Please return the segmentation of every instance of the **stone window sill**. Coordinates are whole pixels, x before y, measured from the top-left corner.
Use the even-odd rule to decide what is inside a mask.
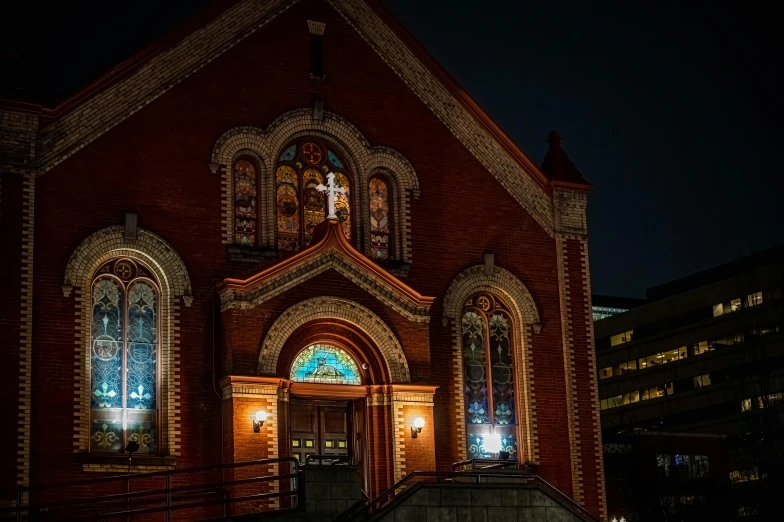
[[[85,454],[82,457],[82,470],[88,472],[105,472],[118,474],[133,473],[142,473],[172,470],[176,465],[176,458],[171,456],[147,456],[133,457],[129,466],[128,457],[124,455],[112,456],[104,456]]]

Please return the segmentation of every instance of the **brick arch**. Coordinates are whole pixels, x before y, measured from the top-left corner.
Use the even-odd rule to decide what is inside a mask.
[[[75,408],[74,449],[78,452],[85,452],[89,450],[90,429],[89,425],[91,368],[90,364],[91,284],[96,271],[108,260],[118,257],[128,257],[141,261],[151,270],[161,286],[159,318],[160,367],[160,415],[161,451],[176,457],[180,452],[179,426],[180,410],[177,395],[179,387],[179,328],[180,296],[187,307],[193,302],[190,278],[182,260],[175,250],[164,240],[152,232],[141,229],[137,229],[137,239],[126,239],[123,226],[113,226],[98,231],[86,238],[73,252],[66,267],[63,288],[66,297],[74,293],[76,336],[74,359],[75,392],[74,403]]]
[[[302,326],[313,321],[328,319],[336,319],[350,324],[362,330],[375,344],[381,352],[392,383],[410,383],[409,367],[401,345],[395,335],[382,319],[370,310],[355,302],[341,298],[326,296],[308,299],[292,306],[277,318],[265,336],[260,352],[257,372],[261,375],[276,375],[278,368],[278,360],[288,338]]]
[[[534,402],[534,377],[532,351],[532,335],[540,331],[540,317],[534,299],[523,283],[512,273],[496,265],[489,276],[484,265],[476,265],[463,271],[454,278],[445,295],[443,307],[443,317],[445,321],[452,319],[453,343],[453,356],[452,365],[456,376],[463,376],[462,347],[462,325],[460,320],[463,307],[468,298],[478,292],[486,292],[501,297],[511,310],[516,329],[516,344],[519,362],[517,370],[518,392],[518,403],[520,407],[520,424],[522,437],[518,444],[525,460],[529,462],[539,462],[536,420],[536,412]],[[465,415],[462,401],[456,401],[455,409],[459,458],[465,459],[467,454],[466,446]],[[463,396],[463,381],[459,377],[454,379],[454,391],[457,397]]]
[[[94,273],[104,262],[116,257],[125,256],[141,260],[155,273],[163,287],[175,297],[182,297],[187,307],[192,299],[192,289],[189,275],[179,254],[163,239],[154,233],[141,229],[137,229],[137,239],[125,239],[124,226],[111,226],[95,232],[81,242],[70,257],[66,268],[63,286],[64,292],[70,292],[71,288],[89,288]]]
[[[453,279],[444,297],[443,316],[450,319],[456,319],[461,316],[463,305],[470,296],[481,291],[499,294],[515,309],[519,316],[520,324],[531,325],[538,328],[540,321],[540,317],[533,297],[525,286],[514,274],[503,268],[495,266],[492,275],[487,275],[485,265],[476,265],[463,271]]]
[[[361,368],[363,363],[367,365],[367,369],[361,369],[361,373],[363,384],[390,384],[390,378],[383,355],[370,337],[362,330],[342,321],[333,319],[323,320],[323,319],[304,324],[287,338],[279,355],[276,375],[288,377],[295,357],[308,346],[320,343],[333,344],[348,352]]]
[[[264,204],[261,237],[261,246],[275,247],[274,206],[274,168],[279,153],[288,142],[302,137],[312,135],[329,141],[348,163],[347,167],[355,178],[357,196],[354,203],[358,227],[364,240],[365,252],[370,249],[369,218],[366,186],[373,172],[382,169],[394,180],[398,188],[395,198],[397,211],[395,217],[398,221],[401,234],[399,258],[406,263],[411,263],[410,214],[410,197],[419,198],[420,187],[417,175],[412,165],[402,154],[386,146],[371,146],[361,131],[347,120],[334,113],[324,111],[323,119],[315,120],[311,108],[300,108],[285,113],[277,118],[265,129],[253,126],[242,126],[229,129],[216,142],[211,153],[210,168],[214,174],[221,170],[222,180],[222,200],[223,242],[229,244],[234,240],[231,228],[232,218],[231,176],[232,160],[240,150],[253,151],[264,159],[264,170],[261,200]]]

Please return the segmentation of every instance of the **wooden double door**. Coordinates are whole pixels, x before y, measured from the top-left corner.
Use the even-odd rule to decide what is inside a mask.
[[[290,403],[290,433],[291,455],[304,464],[308,455],[324,455],[340,457],[351,457],[354,461],[356,444],[354,438],[355,426],[352,401],[331,401],[296,399],[292,399]],[[314,464],[320,463],[315,460]]]

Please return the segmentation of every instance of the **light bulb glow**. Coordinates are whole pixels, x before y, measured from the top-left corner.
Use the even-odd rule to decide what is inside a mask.
[[[418,429],[422,429],[425,425],[425,420],[421,417],[417,417],[414,421],[414,427]]]
[[[485,437],[483,443],[483,448],[486,453],[498,453],[501,449],[501,439],[500,435],[496,434],[490,434]]]
[[[266,421],[267,417],[267,413],[263,410],[260,410],[256,412],[255,416],[255,420],[258,422],[262,422]]]

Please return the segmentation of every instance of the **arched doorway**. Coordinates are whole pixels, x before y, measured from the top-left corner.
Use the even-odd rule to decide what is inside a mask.
[[[364,462],[364,411],[362,398],[333,398],[337,391],[350,394],[351,389],[346,387],[356,387],[357,395],[362,394],[361,364],[347,350],[333,342],[319,342],[307,346],[294,357],[289,374],[292,383],[306,383],[315,386],[303,389],[299,395],[291,398],[289,414],[290,434],[289,440],[291,455],[304,463],[308,457],[329,456],[344,458],[349,462],[357,464]],[[316,459],[315,464],[323,462]]]

